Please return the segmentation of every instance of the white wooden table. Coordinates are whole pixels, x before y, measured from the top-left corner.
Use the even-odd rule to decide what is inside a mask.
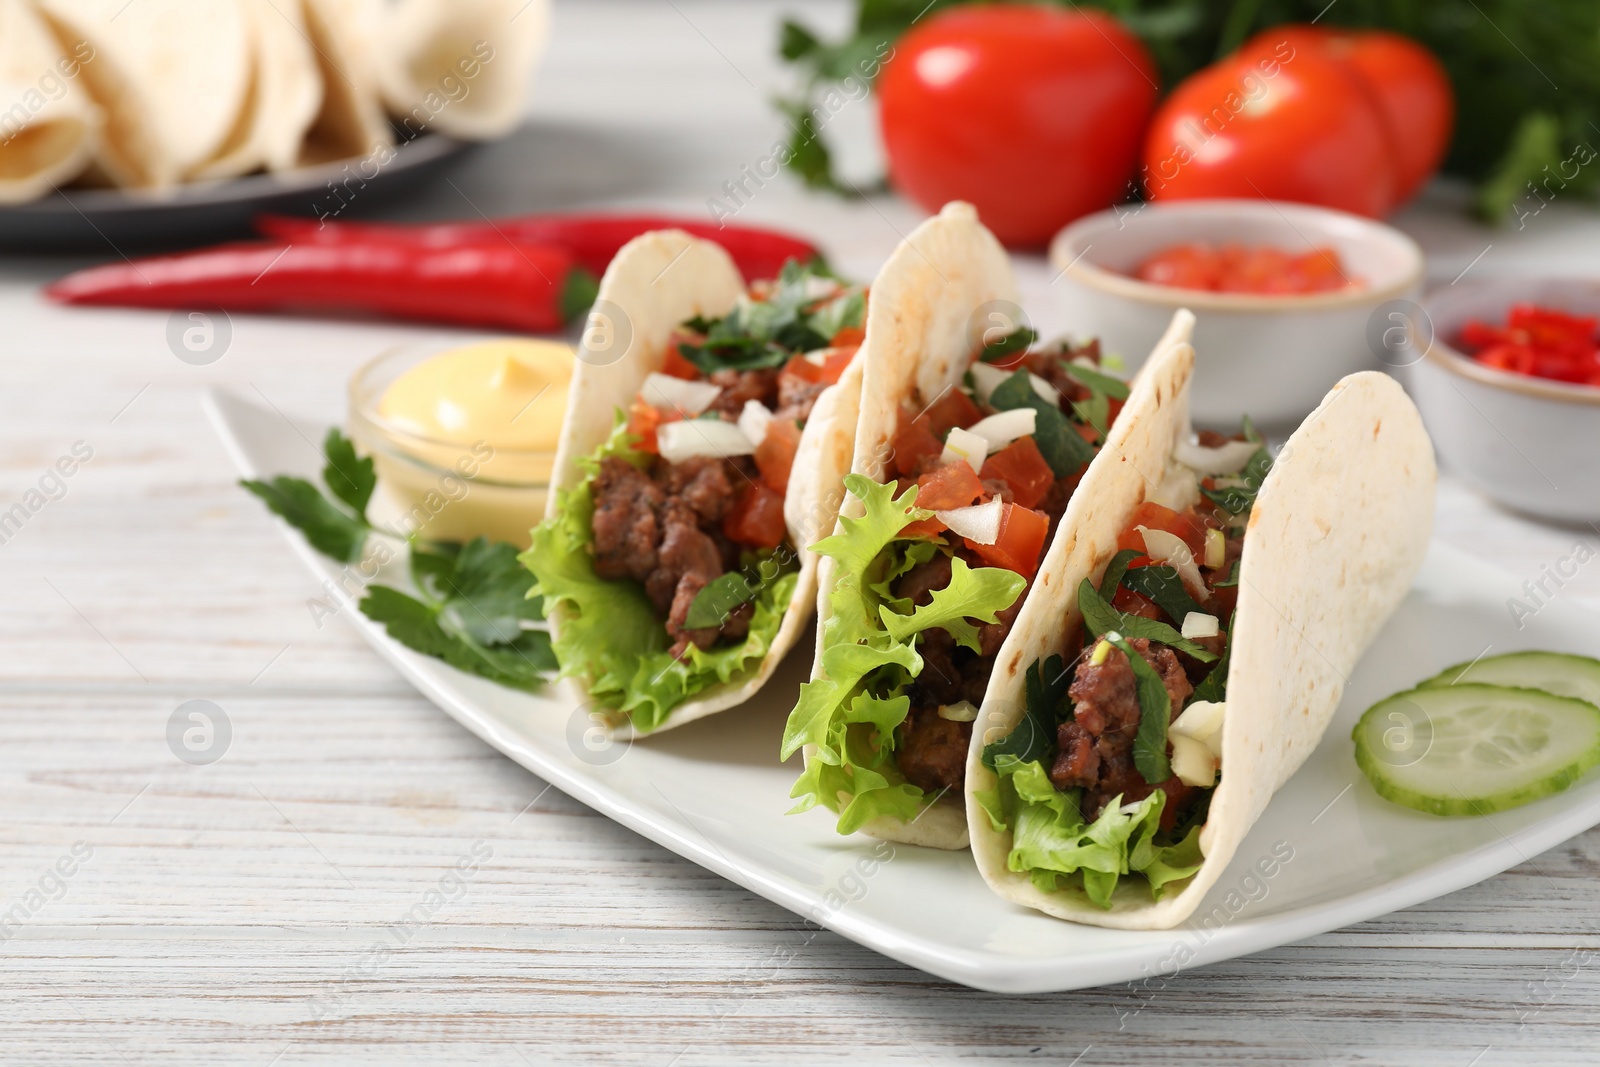
[[[1600,832],[1592,832],[1483,884],[1406,912],[1177,978],[1153,992],[1116,988],[1018,999],[975,993],[906,968],[809,924],[588,811],[468,735],[404,684],[338,618],[315,621],[307,602],[319,593],[262,507],[243,493],[198,408],[199,390],[218,384],[336,422],[348,373],[377,350],[426,332],[381,325],[236,317],[227,355],[207,367],[184,365],[167,349],[164,313],[62,311],[42,303],[37,286],[74,263],[0,258],[0,511],[21,500],[77,441],[94,454],[0,549],[0,922],[0,1061],[7,1063],[670,1063],[1031,1061],[1057,1063],[1594,1063],[1600,1035],[1593,912],[1600,906]],[[529,126],[509,142],[481,150],[438,187],[389,211],[398,217],[442,217],[628,202],[701,212],[722,181],[767,154],[779,132],[765,98],[786,81],[772,58],[778,5],[749,2],[586,3],[562,5]],[[1404,215],[1445,283],[1491,245],[1474,272],[1540,265],[1593,272],[1600,224],[1588,208],[1557,202],[1520,233],[1480,230],[1439,204]],[[867,277],[918,213],[893,199],[849,203],[808,197],[785,180],[762,188],[740,218],[781,222],[821,237],[841,269]],[[1438,537],[1528,577],[1595,533],[1558,530],[1507,517],[1448,482],[1441,493]],[[206,767],[179,762],[165,740],[169,715],[189,698],[216,701],[233,725],[225,756]],[[855,104],[837,119],[850,167],[870,172],[870,104]],[[1020,262],[1033,310],[1051,328],[1049,273],[1040,261]],[[463,857],[477,866],[453,900],[428,896]],[[1583,570],[1561,596],[1600,596],[1600,564]],[[811,17],[840,26],[845,9],[830,4]]]

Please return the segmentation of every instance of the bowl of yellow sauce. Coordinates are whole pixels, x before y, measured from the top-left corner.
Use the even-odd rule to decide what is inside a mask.
[[[443,541],[467,541],[479,535],[527,547],[531,527],[542,520],[574,367],[574,350],[558,341],[502,337],[444,351],[408,347],[387,352],[362,367],[350,381],[349,436],[373,460],[380,488],[373,518],[398,536]]]

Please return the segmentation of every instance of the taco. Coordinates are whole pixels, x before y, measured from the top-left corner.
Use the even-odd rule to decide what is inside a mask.
[[[835,534],[813,548],[821,556],[818,637],[812,680],[803,686],[783,737],[783,758],[803,749],[806,766],[793,791],[800,812],[818,804],[838,814],[837,830],[953,849],[968,843],[962,796],[968,742],[995,663],[1030,589],[1051,580],[1039,561],[1107,434],[1145,403],[1142,392],[1101,370],[1097,344],[1032,347],[1033,331],[1013,324],[1021,316],[1007,255],[970,206],[955,202],[919,227],[891,256],[874,285],[862,355],[862,402],[846,499]],[[1185,341],[1192,318],[1184,316],[1164,345]]]
[[[1408,589],[1430,539],[1436,473],[1432,448],[1413,405],[1395,381],[1372,371],[1339,382],[1274,459],[1248,424],[1234,437],[1190,433],[1188,402],[1193,353],[1186,345],[1148,370],[1156,408],[1115,428],[1110,443],[1127,462],[1095,466],[1066,512],[1062,577],[1025,605],[979,718],[967,762],[967,809],[974,856],[987,883],[1004,898],[1072,921],[1128,929],[1171,928],[1193,913],[1271,797],[1315,748],[1340,699],[1347,674]]]
[[[741,703],[762,686],[802,632],[815,602],[817,558],[804,548],[833,525],[850,459],[861,381],[858,349],[867,293],[815,267],[790,261],[777,279],[746,284],[722,247],[675,230],[644,234],[624,247],[605,271],[579,354],[544,522],[533,530],[531,548],[522,556],[547,604],[555,654],[584,706],[625,737],[677,726]]]

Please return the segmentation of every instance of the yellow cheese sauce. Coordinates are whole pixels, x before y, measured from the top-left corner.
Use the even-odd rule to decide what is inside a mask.
[[[495,454],[482,463],[477,476],[503,482],[544,482],[549,478],[569,393],[575,358],[570,346],[552,341],[507,338],[486,341],[441,353],[407,370],[388,387],[378,405],[378,417],[398,431],[447,445],[487,445]]]
[[[398,536],[417,536],[431,540],[465,541],[480,535],[526,547],[529,529],[541,520],[576,361],[571,347],[551,340],[505,338],[479,342],[433,355],[404,369],[385,386],[381,384],[383,359],[363,370],[352,385],[351,435],[374,460],[386,513],[377,520]]]

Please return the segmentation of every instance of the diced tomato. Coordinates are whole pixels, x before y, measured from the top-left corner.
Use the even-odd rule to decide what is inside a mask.
[[[657,441],[657,431],[661,425],[682,420],[681,412],[676,410],[664,411],[646,403],[642,400],[637,399],[631,404],[627,429],[627,433],[637,438],[638,442],[635,447],[641,451],[656,453],[660,450]]]
[[[926,519],[914,521],[903,528],[898,536],[902,538],[930,538],[938,536],[948,528],[934,516]]]
[[[802,355],[797,355],[788,360],[784,365],[779,377],[789,377],[808,383],[817,383],[823,381],[824,375],[824,368],[820,364],[813,362]]]
[[[895,474],[904,477],[914,477],[922,468],[925,462],[936,459],[943,452],[943,446],[939,438],[933,434],[926,416],[912,417],[910,413],[903,410],[896,433],[891,441],[892,454],[890,460]]]
[[[756,465],[766,486],[781,495],[786,493],[791,470],[800,439],[800,429],[795,421],[787,419],[775,419],[770,422],[764,440],[757,446],[754,456]]]
[[[1273,247],[1225,244],[1218,248],[1197,244],[1178,244],[1162,250],[1147,258],[1135,271],[1135,276],[1152,283],[1190,289],[1265,294],[1311,293],[1342,289],[1356,284],[1345,274],[1336,249],[1319,247],[1297,255]]]
[[[841,328],[829,341],[831,347],[857,347],[864,341],[865,335],[864,328],[856,326],[847,326]]]
[[[722,522],[722,531],[729,539],[737,543],[762,548],[775,548],[784,541],[787,531],[783,513],[784,496],[760,484],[751,483],[746,485]]]
[[[1034,575],[1050,526],[1045,513],[1007,503],[1002,505],[1002,515],[999,534],[994,545],[967,544],[985,563],[1011,570],[1028,577]]]
[[[1098,431],[1092,426],[1086,423],[1074,423],[1073,427],[1079,435],[1086,441],[1092,444],[1095,443],[1099,436]]]
[[[1116,419],[1121,412],[1125,404],[1124,400],[1113,397],[1108,397],[1108,406],[1107,425],[1108,429],[1115,424]]]
[[[1119,585],[1111,604],[1121,612],[1159,621],[1166,621],[1165,612],[1150,599]]]
[[[932,510],[943,510],[964,507],[972,504],[984,496],[984,490],[978,474],[966,461],[944,464],[920,476],[917,480],[919,488],[916,500],[916,507]]]
[[[977,405],[962,388],[951,386],[923,413],[929,419],[931,431],[942,441],[952,427],[969,427],[981,419],[984,415]]]
[[[860,342],[859,340],[847,345],[841,345],[836,341],[826,352],[822,365],[823,375],[822,380],[830,384],[837,383],[858,351]]]
[[[1118,550],[1133,549],[1143,552],[1145,548],[1144,540],[1137,527],[1141,525],[1151,529],[1159,529],[1172,533],[1181,538],[1194,554],[1203,554],[1207,527],[1203,518],[1190,512],[1179,513],[1156,503],[1146,502],[1139,505],[1118,539]],[[1149,564],[1147,559],[1129,565],[1143,566]]]
[[[980,473],[982,480],[1000,479],[1010,487],[1015,503],[1025,508],[1034,508],[1045,498],[1055,481],[1053,472],[1042,456],[1032,436],[1026,436],[1018,439],[987,458]]]
[[[1504,371],[1579,384],[1600,385],[1600,347],[1596,338],[1597,319],[1530,304],[1512,305],[1503,328],[1470,319],[1460,332],[1460,345],[1481,363]]]
[[[674,331],[668,342],[666,356],[660,373],[685,380],[696,380],[703,377],[702,372],[692,363],[683,356],[679,350],[679,343],[696,343],[699,339],[691,335],[685,334]]]

